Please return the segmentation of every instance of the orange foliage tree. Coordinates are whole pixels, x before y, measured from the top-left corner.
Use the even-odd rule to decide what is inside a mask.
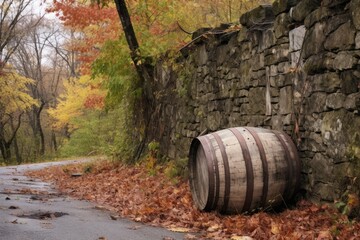
[[[118,17],[114,7],[101,8],[97,5],[73,0],[63,0],[57,1],[57,0],[53,2],[52,6],[47,9],[48,12],[54,12],[63,23],[65,27],[69,28],[73,34],[73,38],[68,43],[68,50],[76,52],[78,56],[77,60],[81,63],[80,68],[82,74],[90,74],[91,63],[95,60],[99,53],[99,51],[104,42],[108,40],[113,40],[119,37],[120,32],[120,28],[119,24],[115,24],[118,22]]]
[[[155,59],[168,50],[175,49],[189,41],[192,32],[201,27],[214,27],[220,23],[238,22],[240,14],[261,2],[267,2],[271,0],[241,1],[234,1],[196,0],[192,1],[182,0],[130,0],[126,1],[122,0],[54,0],[48,11],[55,13],[72,32],[74,37],[68,44],[69,49],[77,52],[82,74],[91,74],[101,80],[101,86],[105,87],[108,92],[106,99],[108,106],[119,104],[127,98],[125,106],[132,105],[138,110],[128,114],[138,122],[135,128],[139,129],[139,133],[135,138],[141,141],[135,158],[138,158],[147,140],[146,133],[147,126],[151,119],[153,108],[153,95],[149,81],[152,77],[152,68]],[[105,98],[91,94],[84,102],[84,107],[103,106],[101,101]],[[129,101],[135,95],[137,99]],[[134,73],[138,72],[138,78]]]
[[[68,45],[69,50],[77,51],[82,75],[91,73],[91,65],[98,56],[105,42],[114,40],[115,41],[124,36],[124,31],[121,30],[115,2],[120,3],[119,10],[128,9],[134,28],[139,47],[144,58],[158,56],[168,50],[176,48],[182,45],[190,39],[189,35],[182,30],[186,29],[190,33],[201,27],[214,27],[221,23],[238,22],[239,16],[244,12],[256,6],[261,3],[271,3],[273,0],[257,0],[253,1],[243,0],[238,1],[226,0],[197,0],[193,1],[181,0],[127,0],[125,6],[125,1],[99,0],[53,0],[52,5],[48,9],[49,12],[54,12],[67,28],[68,27],[74,34],[74,36]]]

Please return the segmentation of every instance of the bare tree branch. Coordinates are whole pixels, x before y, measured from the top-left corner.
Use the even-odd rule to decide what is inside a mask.
[[[4,67],[18,47],[29,29],[37,25],[42,18],[41,16],[38,21],[32,22],[28,22],[27,19],[32,19],[32,14],[27,12],[27,10],[33,0],[20,0],[16,1],[12,0],[2,0],[2,4],[0,6],[0,61]]]
[[[191,35],[195,32],[190,32],[186,30],[182,27],[178,21],[177,22],[176,21],[177,25],[181,31],[182,31],[187,34]]]

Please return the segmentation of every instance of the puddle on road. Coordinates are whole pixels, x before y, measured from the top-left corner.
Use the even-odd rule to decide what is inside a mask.
[[[68,213],[60,212],[45,212],[40,211],[32,213],[18,215],[18,217],[23,218],[33,219],[40,220],[46,220],[58,218],[66,215],[70,215]]]

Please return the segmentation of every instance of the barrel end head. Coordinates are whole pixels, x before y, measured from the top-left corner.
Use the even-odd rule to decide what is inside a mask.
[[[213,209],[209,209],[209,184],[208,162],[207,155],[203,147],[203,143],[204,137],[197,137],[199,138],[194,138],[190,146],[188,163],[189,175],[190,191],[191,189],[192,198],[197,208],[202,211],[208,211]]]

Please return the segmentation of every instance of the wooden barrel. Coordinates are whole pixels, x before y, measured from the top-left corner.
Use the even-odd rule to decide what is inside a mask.
[[[198,209],[206,211],[217,210],[223,213],[236,213],[249,212],[255,209],[263,208],[270,205],[275,206],[282,202],[289,200],[294,194],[299,186],[300,178],[300,162],[297,153],[297,149],[289,136],[282,132],[260,128],[248,127],[237,127],[223,130],[195,138],[190,145],[189,161],[190,185],[193,199]]]

